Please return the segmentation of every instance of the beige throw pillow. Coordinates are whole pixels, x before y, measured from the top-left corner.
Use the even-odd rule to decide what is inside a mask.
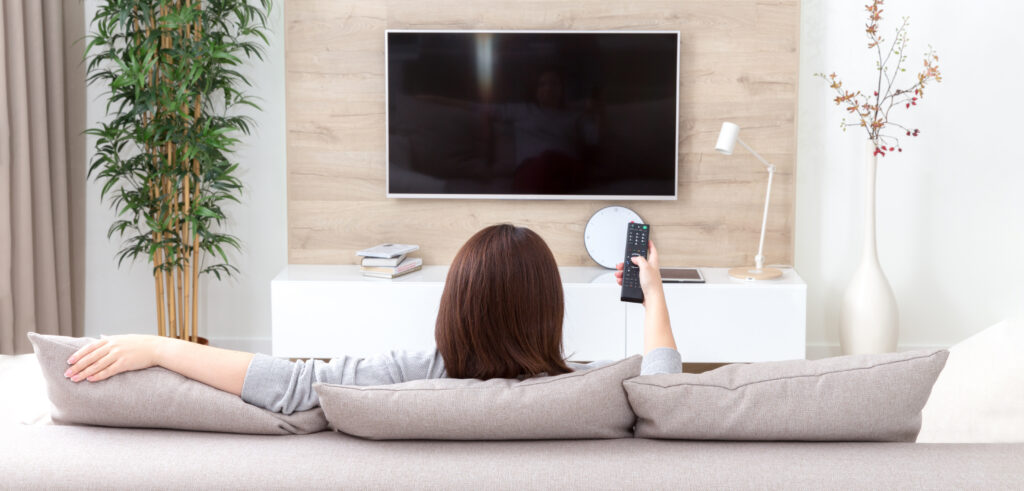
[[[639,374],[642,357],[634,356],[608,365],[559,375],[522,380],[504,379],[426,379],[391,385],[361,386],[313,384],[332,428],[347,434],[377,440],[403,439],[459,440],[589,439],[630,438],[635,419],[622,386],[623,381]]]
[[[28,333],[39,362],[52,406],[51,417],[56,424],[80,424],[122,427],[160,428],[254,434],[304,434],[328,430],[327,422],[320,407],[287,415],[269,411],[244,402],[241,398],[160,367],[124,372],[99,382],[74,382],[64,377],[68,358],[81,347],[96,340],[92,338],[79,338]]]
[[[637,416],[636,436],[648,438],[714,440],[886,441],[914,441],[921,427],[921,411],[948,355],[946,349],[870,355],[851,355],[811,361],[799,360],[728,365],[702,374],[665,374],[637,377],[624,383],[632,407]]]

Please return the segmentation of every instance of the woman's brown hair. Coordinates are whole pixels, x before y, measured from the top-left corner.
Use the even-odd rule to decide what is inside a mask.
[[[553,375],[570,372],[562,357],[562,329],[564,302],[561,280],[553,255],[541,237],[527,228],[501,224],[488,227],[476,233],[461,248],[450,266],[440,304],[435,330],[437,348],[443,358],[448,377],[477,379],[529,377],[543,373]]]

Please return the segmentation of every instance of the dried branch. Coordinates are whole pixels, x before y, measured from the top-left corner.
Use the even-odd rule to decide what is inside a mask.
[[[923,98],[924,88],[931,82],[941,82],[941,73],[937,64],[939,59],[932,47],[923,56],[924,68],[918,73],[916,83],[902,88],[894,88],[901,74],[905,72],[906,51],[909,41],[907,34],[909,19],[905,17],[897,29],[888,50],[883,53],[882,46],[885,40],[878,33],[882,16],[884,0],[873,0],[871,4],[865,6],[868,13],[868,22],[865,27],[869,49],[874,49],[877,55],[876,69],[878,73],[875,89],[870,97],[875,101],[871,104],[868,96],[859,91],[851,92],[842,88],[842,80],[835,74],[814,73],[814,76],[824,79],[837,94],[833,101],[838,106],[845,106],[847,113],[857,115],[857,125],[866,129],[869,138],[875,145],[875,155],[884,156],[888,151],[903,151],[899,138],[885,131],[898,129],[910,136],[917,137],[920,133],[919,129],[910,129],[889,119],[894,108],[911,109]],[[839,126],[845,131],[851,124],[844,118]],[[895,63],[890,76],[890,63],[893,59],[896,54]]]

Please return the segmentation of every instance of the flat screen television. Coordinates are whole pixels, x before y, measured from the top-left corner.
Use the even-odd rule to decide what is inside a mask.
[[[675,199],[677,194],[678,142],[679,32],[581,31],[448,31],[390,30],[386,32],[387,197],[420,198],[593,199]]]

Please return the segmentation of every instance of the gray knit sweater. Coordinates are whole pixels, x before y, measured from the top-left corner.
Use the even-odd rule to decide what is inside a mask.
[[[332,359],[328,362],[312,359],[293,362],[259,353],[255,354],[246,372],[240,397],[246,402],[272,411],[289,414],[319,406],[318,396],[312,386],[317,382],[323,383],[366,386],[371,385],[385,385],[415,380],[447,377],[442,358],[436,350],[417,352],[394,351],[368,358],[360,358],[345,356]],[[677,350],[669,348],[657,348],[644,355],[641,374],[672,373],[681,373],[681,357]],[[567,362],[568,367],[577,371],[606,365],[612,361],[599,361],[586,364]]]

